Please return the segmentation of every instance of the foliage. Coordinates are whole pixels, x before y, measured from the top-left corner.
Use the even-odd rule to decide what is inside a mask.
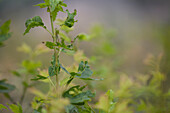
[[[0,91],[7,94],[4,95],[14,104],[8,104],[8,105],[12,112],[16,113],[20,113],[24,112],[22,106],[25,99],[26,94],[32,93],[30,94],[36,95],[31,103],[32,107],[33,108],[31,112],[36,113],[59,113],[63,112],[72,113],[95,113],[98,109],[97,107],[92,107],[89,103],[95,96],[94,91],[88,90],[87,85],[75,85],[72,80],[82,80],[86,81],[101,80],[99,79],[92,78],[93,72],[89,65],[88,60],[82,60],[76,65],[76,69],[70,70],[66,67],[60,62],[60,57],[61,53],[69,54],[73,56],[77,52],[76,41],[78,40],[82,40],[87,36],[80,34],[73,38],[69,37],[69,32],[73,30],[73,26],[77,20],[75,22],[75,17],[77,14],[76,8],[73,13],[70,13],[67,8],[67,16],[66,20],[61,20],[58,24],[59,26],[55,28],[54,23],[59,12],[65,12],[63,8],[68,6],[61,0],[44,0],[44,3],[36,4],[41,8],[47,8],[47,12],[50,14],[51,32],[42,20],[40,16],[36,16],[32,18],[26,20],[25,25],[26,29],[23,35],[26,35],[32,29],[36,27],[41,27],[49,33],[52,37],[52,41],[47,41],[43,44],[48,48],[48,50],[44,49],[39,49],[38,47],[33,51],[28,45],[24,44],[18,48],[18,51],[26,53],[28,57],[28,59],[22,61],[20,69],[11,71],[15,76],[19,78],[21,83],[22,89],[22,94],[18,104],[12,100],[8,93],[13,90],[15,87],[6,83],[3,81],[0,82],[1,87],[6,87],[5,91],[1,90]],[[53,51],[52,59],[48,68],[48,69],[41,70],[41,62],[34,59],[39,55],[43,53],[48,52],[49,49]],[[108,100],[107,104],[109,104],[109,111],[113,110],[114,106],[112,89],[108,93]],[[42,89],[38,89],[38,83],[44,84],[44,86],[48,86],[48,90],[44,91]],[[2,104],[1,109],[7,109]],[[5,33],[8,33],[9,29],[7,29]],[[92,102],[93,106],[94,106],[95,102]]]
[[[23,113],[27,112],[38,113],[169,113],[170,105],[170,90],[164,91],[164,82],[168,76],[168,65],[169,39],[167,38],[163,40],[165,55],[156,57],[150,54],[145,61],[147,71],[144,73],[136,73],[130,76],[124,72],[120,72],[120,68],[123,64],[124,60],[122,56],[118,56],[117,53],[121,53],[114,42],[116,31],[113,29],[104,28],[100,25],[93,26],[89,34],[84,33],[80,33],[72,38],[69,33],[74,30],[74,26],[77,21],[75,18],[77,14],[77,10],[71,13],[63,8],[68,6],[66,5],[63,0],[44,0],[44,3],[36,4],[41,8],[47,8],[47,12],[50,14],[51,32],[39,15],[25,21],[26,28],[24,35],[30,32],[30,30],[36,27],[41,27],[48,32],[51,36],[52,41],[50,40],[43,42],[43,44],[37,46],[34,50],[26,44],[22,44],[17,50],[26,54],[27,58],[22,61],[19,68],[11,71],[14,77],[18,79],[19,87],[9,84],[5,79],[0,80],[0,92],[12,103],[4,105],[0,104],[0,110],[5,111],[11,110],[14,113]],[[10,19],[0,27],[0,45],[12,35],[9,29]],[[77,44],[79,42],[81,47],[81,41],[91,41],[93,48],[91,50],[94,55],[88,58],[83,51],[78,49]],[[50,51],[53,51],[50,64],[46,64],[42,67],[42,63],[39,59],[39,55],[46,53],[51,54]],[[65,66],[61,59],[61,55],[67,55],[72,56],[75,62],[71,65]],[[59,12],[67,13],[66,19],[57,19]],[[21,91],[21,96],[15,99],[12,98],[14,93],[19,96],[19,92],[10,93],[16,89]],[[26,99],[34,97],[31,102]],[[168,35],[169,31],[164,35]],[[103,80],[99,82],[95,80]],[[104,78],[104,80],[99,78],[100,77]],[[107,89],[107,93],[104,93]],[[25,107],[26,105],[29,110]]]

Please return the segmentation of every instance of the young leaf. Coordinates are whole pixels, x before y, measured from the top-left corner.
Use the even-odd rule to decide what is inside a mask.
[[[67,10],[66,10],[68,14],[68,16],[64,24],[65,25],[71,28],[73,25],[74,27],[74,23],[78,21],[73,20],[75,19],[74,18],[77,14],[77,10],[75,9],[73,13],[71,13]]]
[[[23,113],[22,110],[22,108],[20,104],[16,105],[15,104],[11,104],[10,106],[9,104],[9,107],[12,111],[14,113]]]
[[[30,30],[32,28],[42,26],[40,27],[46,28],[46,26],[44,26],[44,22],[43,24],[41,17],[37,16],[36,16],[32,18],[27,20],[25,24],[26,28],[27,28],[24,33],[24,35],[28,33]]]
[[[63,1],[59,0],[49,0],[50,4],[51,10],[50,10],[53,21],[55,21],[57,15],[59,11],[64,12],[63,8],[62,7],[62,6],[66,7],[67,6],[64,2],[63,4]]]
[[[61,0],[49,0],[50,5],[51,9],[51,13],[52,12],[54,11],[56,7],[59,3]]]
[[[9,109],[5,106],[1,104],[0,105],[0,110],[4,109],[8,110]]]

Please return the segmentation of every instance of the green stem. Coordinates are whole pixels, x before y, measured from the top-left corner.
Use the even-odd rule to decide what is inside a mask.
[[[53,21],[54,23],[51,12],[50,14],[51,25],[52,31],[53,36],[52,34],[53,42],[54,43],[58,42],[57,41],[57,36],[54,28]],[[58,56],[55,45],[54,47],[54,59],[56,62],[57,68],[58,66]],[[57,88],[59,86],[58,73],[57,71],[56,76],[56,82]]]
[[[26,93],[28,87],[25,87],[24,85],[23,93],[21,97],[20,103],[22,106],[23,101],[25,97]]]
[[[56,86],[55,88],[55,86],[50,77],[49,76],[49,80],[50,82],[54,88],[57,94]]]

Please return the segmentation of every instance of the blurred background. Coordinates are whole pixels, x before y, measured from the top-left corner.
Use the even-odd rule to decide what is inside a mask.
[[[83,55],[87,56],[91,60],[91,64],[95,74],[96,78],[104,78],[104,80],[90,83],[88,82],[92,89],[96,89],[98,97],[110,88],[114,90],[116,97],[119,97],[120,103],[117,105],[115,113],[124,113],[122,112],[131,113],[135,112],[138,113],[168,113],[170,104],[169,92],[170,72],[170,0],[64,0],[68,4],[68,8],[72,13],[75,8],[79,14],[75,17],[78,21],[75,25],[74,30],[70,34],[71,38],[82,32],[88,34],[95,34],[94,38],[80,42],[79,46],[80,50],[77,54],[77,59]],[[28,58],[28,56],[17,51],[17,48],[24,43],[33,48],[45,41],[49,40],[49,34],[41,28],[32,29],[28,35],[24,36],[23,35],[25,28],[25,21],[29,18],[36,16],[41,16],[46,26],[50,28],[49,21],[49,15],[46,11],[46,9],[42,9],[32,6],[39,3],[43,0],[0,0],[0,22],[2,23],[9,19],[12,19],[11,27],[12,37],[5,42],[5,46],[0,49],[0,78],[9,78],[9,81],[17,85],[17,79],[10,74],[9,71],[19,68],[21,61]],[[42,68],[49,68],[51,57],[51,53],[50,52],[38,57],[37,60],[42,60]],[[63,54],[60,61],[66,66],[71,66],[74,62],[74,58]],[[0,98],[0,103],[4,103],[8,100],[3,99],[3,94]],[[58,17],[61,18],[66,18],[66,15],[61,13]],[[141,99],[144,99],[145,106],[142,104]],[[152,99],[146,102],[145,97]],[[132,105],[136,102],[140,104],[137,106]],[[163,77],[159,77],[158,72],[162,74]],[[160,84],[156,88],[154,87],[156,84]],[[150,109],[146,111],[146,105]],[[150,81],[157,81],[155,82],[150,84]],[[169,95],[167,97],[163,94]],[[18,96],[13,95],[14,98]],[[147,105],[149,101],[151,103]],[[135,84],[137,87],[134,88]]]

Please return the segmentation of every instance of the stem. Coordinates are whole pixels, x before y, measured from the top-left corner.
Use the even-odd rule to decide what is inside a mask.
[[[50,78],[49,76],[49,80],[50,82],[54,88],[56,92],[57,94],[57,92],[56,88],[54,84]]]
[[[28,87],[23,86],[25,87],[24,88],[23,93],[21,97],[20,104],[22,105],[26,92]]]
[[[29,78],[28,74],[25,75],[25,79],[23,82],[23,91],[20,101],[21,106],[22,104],[24,99],[28,88],[29,86],[29,81],[28,83],[29,79]],[[25,81],[26,85],[24,85],[24,83]]]
[[[51,25],[52,31],[53,36],[52,34],[53,42],[54,43],[58,42],[57,41],[57,36],[54,28],[53,21],[54,23],[51,12],[50,14]],[[58,66],[58,56],[55,45],[54,47],[54,59],[56,62],[57,68]],[[57,88],[59,86],[58,73],[57,71],[56,76],[56,82]]]

